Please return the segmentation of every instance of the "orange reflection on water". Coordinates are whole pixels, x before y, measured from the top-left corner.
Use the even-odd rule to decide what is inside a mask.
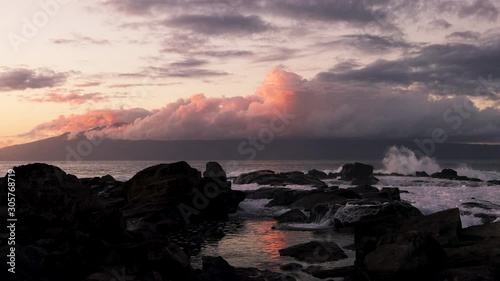
[[[285,235],[282,231],[278,231],[271,229],[275,222],[271,221],[263,221],[259,222],[255,225],[255,229],[258,235],[256,237],[256,242],[259,247],[262,251],[262,252],[266,253],[271,256],[272,259],[276,259],[279,255],[279,250],[288,247]]]

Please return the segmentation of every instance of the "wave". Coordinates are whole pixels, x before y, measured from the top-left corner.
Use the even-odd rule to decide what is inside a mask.
[[[430,174],[435,173],[441,171],[440,167],[436,160],[427,156],[419,158],[413,151],[405,147],[401,147],[391,146],[382,161],[384,168],[383,173],[396,173],[408,175],[413,174],[418,171],[424,171]]]
[[[413,175],[418,171],[424,171],[430,174],[442,171],[442,169],[436,159],[426,156],[420,158],[410,149],[403,146],[401,147],[391,146],[382,161],[384,168],[380,172],[389,174],[394,173],[409,175]],[[472,168],[466,164],[460,164],[456,167],[444,167],[447,168],[454,168],[460,176],[466,176],[470,178],[478,178],[482,180],[495,180],[500,179],[500,172],[494,171],[489,171],[477,170]]]

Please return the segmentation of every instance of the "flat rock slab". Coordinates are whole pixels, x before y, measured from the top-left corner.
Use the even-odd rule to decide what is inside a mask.
[[[348,257],[344,252],[337,244],[333,242],[321,241],[312,241],[307,243],[295,245],[278,251],[281,256],[289,256],[293,257],[298,260],[307,262],[312,263],[319,263],[331,261],[337,261]]]

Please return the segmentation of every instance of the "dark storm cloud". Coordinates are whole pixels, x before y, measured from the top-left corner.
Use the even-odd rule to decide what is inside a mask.
[[[470,5],[465,5],[461,6],[458,12],[459,16],[464,17],[476,16],[493,21],[497,19],[499,13],[499,9],[489,0],[476,0]]]
[[[49,87],[53,87],[61,85],[66,81],[68,74],[66,73],[57,73],[51,70],[46,69],[42,69],[34,70],[22,68],[18,68],[16,69],[4,69],[0,70],[0,90],[7,91],[21,90],[43,88]]]
[[[258,16],[230,15],[219,16],[221,15],[183,15],[164,21],[167,25],[179,28],[187,29],[198,33],[210,35],[220,35],[224,34],[241,35],[259,33],[269,30],[272,27]]]
[[[318,75],[318,79],[326,81],[353,81],[408,86],[414,83],[421,83],[438,94],[455,94],[474,95],[480,77],[487,77],[491,75],[495,77],[500,77],[500,66],[494,62],[500,61],[500,45],[488,47],[481,47],[465,44],[450,44],[446,45],[431,45],[424,48],[413,56],[390,61],[386,60],[379,60],[364,67],[339,73],[327,72]]]
[[[428,23],[429,27],[434,28],[447,29],[451,27],[452,25],[447,21],[443,19],[439,19],[432,21]]]
[[[353,48],[353,47],[368,53],[376,53],[385,52],[397,49],[404,49],[409,48],[414,46],[413,44],[409,43],[402,39],[398,39],[387,36],[374,35],[364,34],[354,34],[352,35],[345,35],[340,37],[340,39],[327,42],[321,42],[314,45],[317,47],[325,47],[329,48],[333,47],[344,46],[344,48]]]
[[[462,32],[454,32],[446,36],[447,39],[468,40],[477,40],[479,39],[481,35],[479,32],[468,31],[464,31]]]

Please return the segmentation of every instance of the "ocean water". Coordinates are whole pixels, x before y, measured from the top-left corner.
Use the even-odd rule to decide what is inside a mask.
[[[398,187],[402,191],[401,198],[420,209],[425,215],[455,207],[460,208],[463,227],[485,223],[483,217],[496,218],[499,222],[500,212],[500,185],[488,185],[487,180],[500,180],[500,159],[496,161],[440,161],[429,158],[418,158],[410,151],[404,148],[394,148],[389,150],[385,158],[377,161],[365,161],[361,158],[349,161],[218,161],[230,177],[235,177],[242,173],[265,169],[273,170],[277,172],[292,171],[307,171],[314,169],[326,172],[338,172],[346,162],[361,162],[373,165],[377,173],[413,174],[417,171],[425,171],[430,174],[445,168],[457,169],[459,175],[480,178],[485,182],[453,181],[440,179],[396,176],[391,175],[377,176],[381,181],[375,187]],[[265,208],[268,200],[255,200],[247,199],[241,203],[238,211],[229,222],[223,224],[225,235],[221,240],[205,242],[196,252],[192,253],[192,264],[196,267],[201,266],[201,255],[221,255],[232,265],[243,267],[256,267],[262,269],[280,270],[279,265],[296,261],[286,257],[280,257],[278,250],[289,246],[314,240],[331,240],[343,247],[351,245],[353,241],[352,235],[343,234],[333,231],[330,222],[331,216],[314,223],[308,224],[275,225],[274,216],[284,213],[289,209],[282,207]],[[109,174],[121,181],[127,180],[141,170],[156,164],[173,162],[177,160],[164,161],[113,161],[91,162],[47,162],[61,168],[68,173],[81,177],[91,177]],[[345,248],[349,258],[323,267],[352,264],[355,253]],[[22,162],[0,162],[0,174],[4,174],[9,168],[28,163]],[[264,187],[255,184],[241,185],[232,184],[235,190],[252,190]],[[336,185],[342,188],[350,187],[349,183],[334,179],[325,180],[328,185]],[[206,161],[187,161],[190,165],[201,171],[205,168]],[[464,203],[484,204],[487,208],[469,208]],[[295,189],[314,189],[308,186],[286,186]],[[302,280],[314,280],[298,276]]]

